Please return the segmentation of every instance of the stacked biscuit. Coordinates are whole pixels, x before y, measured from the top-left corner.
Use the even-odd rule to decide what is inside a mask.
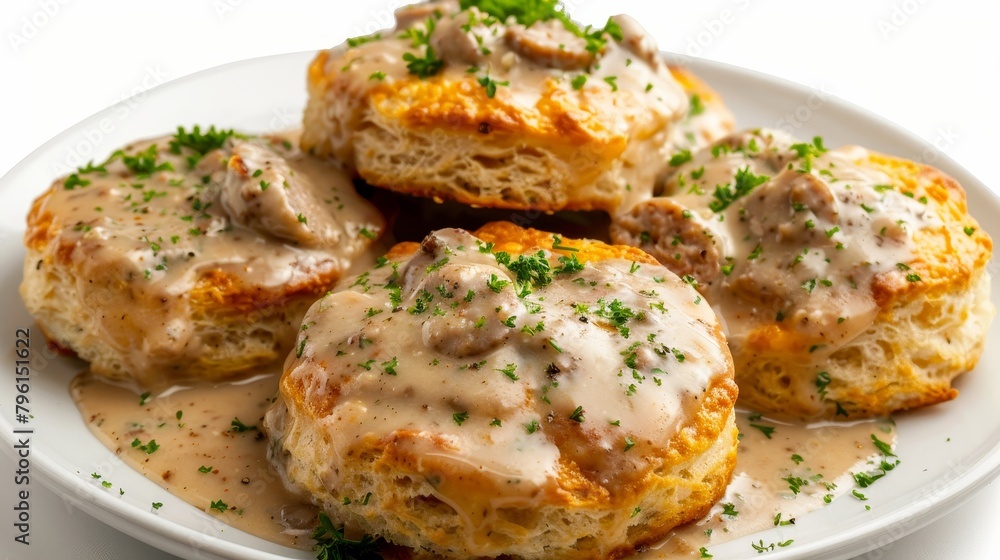
[[[95,372],[145,383],[189,377],[220,378],[287,355],[278,397],[265,419],[274,461],[289,485],[311,497],[338,526],[410,548],[414,557],[607,558],[627,555],[664,537],[676,525],[698,519],[721,497],[735,466],[737,384],[741,402],[763,412],[800,418],[865,418],[939,402],[957,395],[950,382],[977,363],[993,309],[988,299],[991,240],[968,214],[961,186],[933,168],[853,147],[828,149],[819,137],[806,142],[764,129],[733,133],[733,119],[716,93],[687,70],[666,64],[652,39],[630,18],[616,15],[599,28],[579,26],[554,2],[437,1],[401,8],[396,27],[319,53],[308,69],[309,100],[298,148],[284,139],[199,130],[127,147],[106,162],[57,181],[31,210],[22,294],[52,341],[90,361]],[[420,199],[457,204],[465,218],[487,222],[490,208],[556,213],[550,233],[497,221],[467,232],[442,219],[416,218]],[[371,243],[405,222],[422,233],[362,267]],[[570,238],[558,223],[602,223],[576,211],[601,211],[610,218],[610,231],[588,231],[616,243]],[[369,201],[358,196],[350,177],[377,188]]]

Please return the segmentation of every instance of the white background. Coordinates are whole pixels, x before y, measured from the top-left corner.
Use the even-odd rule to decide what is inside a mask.
[[[789,79],[851,101],[903,126],[959,162],[992,189],[1000,189],[997,132],[1000,128],[1000,105],[995,100],[1000,89],[1000,2],[922,0],[811,2],[800,0],[711,0],[700,2],[575,0],[572,14],[582,22],[600,24],[612,13],[630,13],[658,38],[660,48],[733,64]],[[6,0],[0,4],[0,157],[0,175],[59,132],[92,113],[163,82],[227,62],[264,55],[325,48],[390,23],[390,9],[403,0],[329,0],[319,2],[265,2],[261,0],[212,0],[168,2],[85,2],[69,0]],[[32,486],[32,543],[29,548],[13,542],[13,462],[0,453],[0,556],[6,559],[71,557],[86,560],[113,558],[170,558],[70,507],[35,482]],[[1000,483],[993,483],[952,515],[865,557],[873,560],[995,558],[1000,547]],[[901,155],[931,162],[937,156],[932,151]],[[769,124],[740,122],[741,127]]]

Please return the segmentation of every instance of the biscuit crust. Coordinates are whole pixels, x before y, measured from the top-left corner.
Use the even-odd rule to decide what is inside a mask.
[[[457,230],[434,231],[421,243],[400,244],[389,253],[385,266],[348,280],[308,312],[299,353],[288,358],[278,401],[264,419],[276,463],[291,484],[312,496],[336,523],[411,548],[415,557],[617,558],[664,538],[674,526],[703,516],[724,491],[735,463],[737,436],[733,408],[737,393],[721,331],[709,307],[694,303],[697,293],[637,249],[574,239],[495,222],[471,234]],[[553,277],[524,274],[529,258],[538,272],[542,257],[550,263]],[[600,308],[584,312],[583,301],[601,300]],[[381,292],[396,293],[395,300],[381,304]],[[654,306],[624,321],[642,303]],[[620,321],[602,319],[613,306]],[[573,273],[555,272],[572,259]],[[576,294],[576,308],[559,294]],[[670,340],[671,348],[653,345],[652,340]],[[351,323],[356,312],[365,319]]]
[[[766,233],[741,246],[704,204],[715,201],[708,187],[702,195],[681,195],[677,180],[689,182],[683,189],[691,190],[690,168],[698,169],[702,159],[678,168],[667,190],[675,194],[650,200],[617,218],[611,229],[612,240],[641,247],[677,273],[693,278],[727,324],[743,403],[754,409],[801,418],[847,418],[874,417],[949,400],[957,395],[951,381],[977,364],[994,310],[989,300],[990,277],[986,268],[993,242],[968,213],[964,191],[956,181],[930,166],[856,148],[844,148],[835,156],[818,153],[811,173],[800,173],[803,159],[787,147],[793,142],[766,131],[754,131],[741,138],[720,142],[738,151],[753,137],[760,152],[746,156],[721,156],[738,159],[711,181],[725,184],[744,165],[754,173],[785,181],[784,201],[793,207],[786,216],[778,202],[765,207],[786,245],[768,244]],[[817,270],[785,287],[762,280],[760,268],[765,255],[789,269]],[[835,290],[853,282],[857,285],[822,306],[789,303],[793,298]],[[821,261],[810,261],[814,254],[831,258],[852,252],[872,262],[825,270]],[[835,190],[848,183],[856,192],[873,188],[857,216],[849,217],[846,191]],[[755,203],[750,199],[739,216],[726,214],[725,219],[746,222]],[[907,249],[901,253],[873,253],[873,246],[882,251],[891,246]],[[771,197],[769,182],[752,192]],[[801,247],[814,247],[791,259]],[[834,166],[824,167],[831,156],[836,158]],[[782,246],[790,257],[775,253]]]
[[[720,115],[718,98],[689,73],[667,67],[649,36],[630,18],[616,15],[609,24],[613,30],[597,47],[584,42],[556,20],[539,21],[527,26],[488,18],[475,7],[461,12],[453,2],[432,2],[412,9],[436,7],[441,14],[415,18],[398,14],[397,29],[319,53],[308,70],[309,100],[304,120],[303,148],[344,162],[370,184],[403,193],[485,207],[549,211],[568,210],[614,210],[651,194],[659,169],[647,162],[664,160],[676,125],[689,110],[689,96],[674,77],[706,94],[710,115]],[[442,63],[434,73],[415,72],[408,59],[429,48]],[[426,48],[410,36],[428,36]],[[703,130],[720,126],[715,120]]]
[[[224,379],[283,358],[292,347],[299,323],[308,306],[334,284],[346,268],[373,240],[359,234],[361,226],[376,234],[384,228],[380,215],[357,196],[347,177],[335,167],[300,153],[287,139],[230,138],[211,151],[196,154],[188,147],[168,148],[177,136],[140,142],[121,150],[97,168],[59,179],[35,201],[27,217],[26,250],[21,296],[52,345],[88,361],[93,372],[115,379],[134,379],[147,386],[159,386],[186,379]],[[320,198],[341,197],[355,215],[341,222]]]

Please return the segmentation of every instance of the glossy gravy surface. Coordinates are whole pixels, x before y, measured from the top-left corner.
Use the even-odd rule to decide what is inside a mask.
[[[97,341],[111,345],[121,358],[99,372],[115,378],[133,377],[145,386],[168,385],[218,341],[206,332],[204,314],[225,313],[220,302],[229,286],[238,286],[261,301],[281,300],[281,295],[322,279],[333,280],[348,268],[385,228],[377,211],[356,193],[349,177],[335,165],[303,153],[293,145],[297,131],[273,137],[231,136],[218,148],[200,154],[186,147],[174,148],[176,135],[136,142],[115,153],[106,162],[58,180],[33,211],[49,239],[36,266],[29,267],[30,274],[60,274],[47,271],[48,261],[61,261],[73,274],[77,296],[84,308],[79,346],[85,348]],[[26,276],[25,282],[43,281]]]
[[[303,406],[338,429],[323,432],[334,451],[312,466],[330,489],[341,486],[342,463],[369,441],[411,431],[421,433],[406,443],[422,460],[421,474],[453,472],[437,496],[474,520],[487,507],[469,497],[477,494],[456,480],[499,482],[497,502],[533,505],[560,475],[560,459],[572,446],[558,442],[577,441],[596,456],[575,458],[599,484],[610,489],[623,488],[641,479],[651,466],[652,449],[664,448],[701,408],[701,396],[729,367],[723,340],[716,333],[712,312],[693,289],[659,266],[614,259],[583,264],[571,272],[558,272],[570,258],[554,249],[515,257],[497,251],[463,230],[446,229],[431,232],[411,258],[382,266],[342,284],[343,289],[323,297],[305,316],[295,355],[288,359],[279,407]],[[268,414],[268,428],[276,440],[310,422],[305,415]],[[522,284],[514,270],[528,258],[551,274]],[[619,452],[626,441],[634,441],[634,452]],[[562,246],[556,235],[548,245]]]
[[[232,423],[237,418],[247,426],[258,426],[277,391],[278,376],[270,371],[240,383],[208,384],[172,389],[144,398],[136,391],[84,373],[75,379],[72,394],[89,428],[101,442],[133,468],[183,500],[231,526],[279,544],[306,550],[313,545],[309,535],[318,510],[284,488],[279,476],[266,459],[267,442],[259,430],[234,431]],[[896,438],[891,423],[876,421],[806,426],[784,424],[742,412],[737,420],[742,436],[736,470],[726,495],[704,519],[681,527],[642,558],[669,558],[700,557],[700,550],[748,534],[785,524],[835,499],[856,500],[849,494],[856,488],[851,474],[872,469],[882,459],[871,439],[872,434],[890,445]],[[156,440],[156,451],[147,454],[150,440]],[[221,500],[226,508],[211,508]],[[801,479],[802,484],[793,484],[790,479]]]
[[[735,356],[755,329],[777,323],[795,325],[795,333],[814,348],[805,359],[811,361],[834,352],[869,328],[879,309],[870,289],[875,276],[898,270],[904,275],[914,257],[914,232],[940,221],[927,204],[908,193],[884,172],[865,164],[869,155],[863,148],[850,146],[828,151],[819,139],[801,144],[780,131],[762,129],[730,135],[710,149],[687,155],[664,186],[665,192],[692,223],[686,239],[675,235],[673,247],[692,244],[712,256],[703,268],[695,272],[701,291],[718,311]]]
[[[242,382],[174,387],[152,395],[110,382],[89,373],[80,374],[72,383],[72,394],[87,425],[98,439],[128,465],[193,506],[229,525],[273,542],[296,548],[309,548],[313,541],[308,537],[319,511],[305,499],[294,495],[285,489],[275,469],[266,458],[267,439],[260,427],[260,420],[273,398],[277,387],[277,372],[263,372]],[[245,428],[233,427],[237,419]]]

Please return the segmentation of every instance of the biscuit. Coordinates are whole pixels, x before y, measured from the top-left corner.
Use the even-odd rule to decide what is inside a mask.
[[[304,155],[288,139],[251,137],[213,129],[204,134],[196,127],[193,131],[136,143],[116,152],[102,165],[89,165],[57,181],[35,201],[27,219],[25,270],[20,290],[25,303],[52,344],[89,362],[93,372],[114,379],[135,379],[148,386],[169,384],[182,379],[222,379],[287,356],[304,312],[380,234],[384,226],[380,215],[355,193],[348,177],[332,164]]]
[[[425,558],[615,558],[658,541],[676,525],[702,517],[723,493],[735,464],[737,437],[733,407],[737,396],[728,351],[713,313],[697,292],[639,250],[519,228],[509,223],[491,223],[472,234],[458,229],[435,230],[420,243],[399,244],[371,270],[346,280],[307,313],[296,351],[287,361],[276,402],[264,417],[274,462],[294,488],[308,494],[346,531],[376,534]]]
[[[689,72],[668,68],[653,40],[632,18],[615,15],[602,29],[583,31],[559,9],[530,21],[522,14],[506,14],[497,4],[472,2],[473,7],[460,11],[456,2],[440,1],[406,7],[397,12],[397,27],[317,54],[308,71],[309,99],[304,119],[302,148],[343,161],[369,184],[404,193],[486,207],[548,211],[569,210],[600,210],[611,212],[650,195],[661,167],[673,144],[689,146],[688,133],[699,145],[705,136],[718,137],[718,128],[731,127],[731,117],[706,86],[700,95],[685,90],[681,82],[695,89],[704,86]],[[699,104],[705,115],[688,117],[691,95]]]
[[[968,213],[964,191],[956,181],[932,167],[854,147],[827,150],[820,139],[801,143],[778,131],[756,130],[733,135],[700,152],[677,154],[662,197],[650,199],[614,219],[610,235],[615,242],[638,246],[696,286],[721,316],[733,355],[741,402],[760,411],[806,418],[854,418],[878,416],[948,400],[958,395],[951,381],[977,364],[995,307],[989,302],[991,239]]]

